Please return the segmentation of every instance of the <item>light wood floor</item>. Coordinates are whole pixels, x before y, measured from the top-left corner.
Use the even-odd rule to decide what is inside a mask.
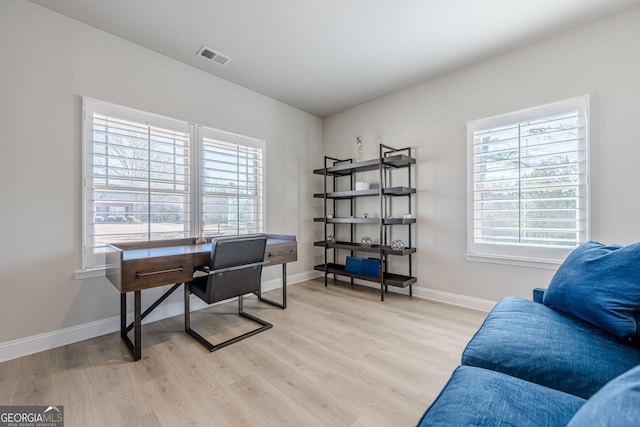
[[[92,426],[413,426],[426,408],[435,398],[459,362],[462,350],[484,319],[485,313],[390,293],[382,303],[379,299],[379,290],[334,284],[324,288],[322,280],[314,280],[289,287],[288,309],[283,310],[258,302],[253,296],[245,297],[245,310],[275,324],[271,329],[211,354],[183,331],[183,316],[143,325],[142,360],[133,362],[117,332],[0,364],[0,405],[64,405],[66,427]],[[238,304],[234,301],[194,313],[191,326],[213,341],[253,328],[253,324],[233,314]],[[279,290],[265,295],[277,300]]]

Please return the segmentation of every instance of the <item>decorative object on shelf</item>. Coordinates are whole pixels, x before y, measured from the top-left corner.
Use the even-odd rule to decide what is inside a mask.
[[[366,219],[367,218],[369,217],[369,214],[365,212],[366,213],[363,213],[362,217]]]
[[[355,189],[356,191],[365,190],[369,190],[370,188],[370,183],[361,181],[357,181],[355,184]]]
[[[367,248],[372,246],[373,242],[371,238],[369,237],[363,237],[361,240],[361,244],[363,247],[367,247]]]
[[[200,232],[196,238],[195,240],[195,244],[202,244],[207,243],[206,238],[204,234],[205,224],[203,221],[200,226]]]
[[[404,214],[403,217],[405,219],[411,219],[415,217],[411,214]]]
[[[327,214],[326,217],[328,219],[333,219],[333,214]]]
[[[391,248],[394,250],[402,250],[406,247],[405,246],[404,242],[398,239],[394,240],[393,240],[391,244]]]
[[[380,260],[374,259],[360,258],[356,257],[346,256],[345,271],[377,278],[380,277],[379,270],[380,272]]]
[[[332,235],[328,235],[326,239],[326,243],[329,244],[335,244],[336,242],[336,238]]]
[[[355,137],[355,141],[357,148],[357,160],[359,161],[363,159],[363,145],[362,136],[357,136]]]

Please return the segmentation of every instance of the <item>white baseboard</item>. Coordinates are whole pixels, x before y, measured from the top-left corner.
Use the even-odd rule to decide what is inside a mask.
[[[322,277],[323,273],[318,271],[313,270],[292,275],[287,275],[287,284],[290,285],[303,282],[318,277]],[[267,291],[275,289],[280,288],[282,284],[282,280],[281,277],[262,282],[262,290]]]
[[[488,312],[494,307],[496,301],[489,300],[452,293],[427,288],[414,285],[412,288],[412,295],[416,297],[444,303],[478,310]],[[380,284],[372,282],[356,279],[355,283],[365,286],[379,289]],[[396,288],[390,285],[387,291],[407,295],[409,292],[408,288]]]
[[[488,312],[493,308],[496,303],[496,301],[489,300],[441,291],[417,286],[413,286],[413,295],[422,298],[444,303],[478,310]]]
[[[120,327],[120,315],[109,318],[67,328],[0,343],[0,362],[6,361],[70,344],[102,335],[119,331]],[[144,324],[184,314],[184,302],[176,302],[169,304],[163,304],[159,306],[143,320]],[[288,286],[318,277],[321,273],[314,271],[310,271],[287,276],[287,282]],[[282,287],[282,278],[277,278],[263,282],[262,287],[264,292]],[[192,299],[191,304],[192,312],[209,306],[198,299]]]
[[[67,328],[27,337],[10,341],[0,344],[0,362],[2,362],[50,349],[119,330],[120,321],[118,316]]]

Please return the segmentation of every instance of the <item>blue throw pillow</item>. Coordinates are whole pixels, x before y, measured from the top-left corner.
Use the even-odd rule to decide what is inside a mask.
[[[595,242],[587,242],[572,251],[554,275],[543,298],[544,305],[573,315],[597,326],[620,338],[631,338],[640,336],[640,242],[626,246],[612,245],[608,246]]]
[[[584,426],[597,427],[607,427],[611,426],[624,427],[638,426],[640,419],[640,365],[614,379],[608,383],[584,404],[571,419],[567,427],[580,427]]]

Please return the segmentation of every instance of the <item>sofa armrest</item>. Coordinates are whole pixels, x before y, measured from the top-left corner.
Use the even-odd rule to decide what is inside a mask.
[[[542,304],[543,302],[544,293],[546,290],[546,288],[534,288],[533,291],[533,301]]]

